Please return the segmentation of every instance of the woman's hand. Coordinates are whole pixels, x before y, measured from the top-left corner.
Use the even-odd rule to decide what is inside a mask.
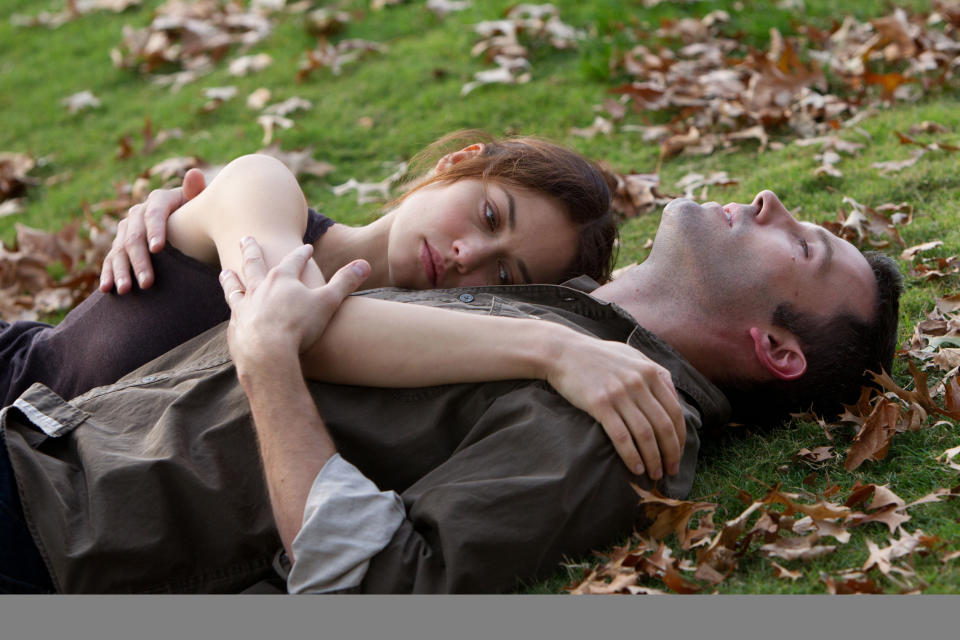
[[[149,288],[154,283],[154,275],[149,254],[159,252],[165,246],[167,218],[177,209],[203,191],[205,184],[204,174],[199,169],[191,169],[185,174],[182,187],[176,189],[152,191],[146,201],[130,208],[126,218],[119,223],[116,236],[103,263],[99,289],[106,294],[115,286],[118,294],[124,294],[132,290],[131,268],[141,289]]]
[[[686,437],[686,427],[677,394],[668,371],[629,345],[614,341],[603,341],[576,333],[577,338],[565,342],[558,357],[550,364],[546,379],[562,396],[600,422],[621,458],[632,472],[639,475],[646,472],[653,481],[661,478],[664,471],[672,475],[678,472]]]

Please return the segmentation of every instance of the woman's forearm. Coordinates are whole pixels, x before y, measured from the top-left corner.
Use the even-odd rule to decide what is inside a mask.
[[[305,376],[318,380],[338,383],[393,387],[427,386],[437,384],[523,378],[547,379],[550,363],[556,361],[564,344],[586,337],[563,326],[534,319],[520,319],[465,313],[424,306],[354,296],[344,302],[320,339],[302,358]]]

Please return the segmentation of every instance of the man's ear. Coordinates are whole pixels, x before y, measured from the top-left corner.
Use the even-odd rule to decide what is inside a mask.
[[[752,327],[749,332],[753,340],[756,356],[761,365],[775,377],[782,380],[794,380],[803,375],[806,370],[806,360],[802,349],[795,335],[789,331],[780,327],[775,327],[764,329]]]
[[[485,148],[484,144],[480,143],[474,143],[458,151],[447,154],[438,161],[435,167],[435,173],[438,174],[447,170],[457,163],[463,160],[482,154]]]

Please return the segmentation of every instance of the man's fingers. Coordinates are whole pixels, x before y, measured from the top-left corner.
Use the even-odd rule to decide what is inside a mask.
[[[236,302],[244,297],[245,291],[242,284],[237,276],[232,270],[227,269],[222,271],[219,278],[227,304],[232,310]]]
[[[248,288],[256,288],[266,275],[267,270],[262,251],[259,245],[253,237],[249,236],[245,236],[240,240],[242,259],[242,277]]]
[[[276,267],[276,271],[295,277],[299,279],[304,268],[312,254],[313,250],[312,245],[305,244],[289,252]]]
[[[358,289],[370,273],[370,265],[364,260],[357,260],[338,270],[322,289],[335,296],[337,304],[349,295]]]

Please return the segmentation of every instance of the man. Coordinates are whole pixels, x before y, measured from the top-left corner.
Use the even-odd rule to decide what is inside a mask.
[[[184,590],[212,591],[241,589],[265,573],[277,541],[273,521],[293,562],[288,585],[291,591],[504,591],[554,568],[558,560],[608,543],[630,531],[638,514],[631,482],[651,487],[649,479],[630,475],[594,422],[539,382],[517,381],[396,391],[304,384],[297,357],[361,274],[339,273],[298,316],[286,301],[306,295],[296,277],[308,254],[293,254],[268,276],[258,270],[256,243],[244,246],[247,293],[229,273],[222,282],[233,313],[229,341],[244,390],[237,387],[222,335],[201,336],[112,387],[98,389],[69,404],[35,386],[3,417],[8,445],[24,499],[23,508],[59,591]],[[682,403],[688,431],[679,473],[663,478],[660,489],[673,496],[686,495],[692,482],[700,431],[721,427],[729,409],[717,385],[759,398],[769,391],[794,395],[777,410],[809,405],[830,406],[841,398],[802,386],[810,371],[825,365],[810,355],[824,351],[818,326],[835,326],[847,359],[827,389],[859,386],[863,369],[889,366],[894,344],[899,280],[888,259],[863,257],[851,245],[792,218],[773,194],[764,191],[751,205],[699,205],[683,200],[668,204],[649,259],[588,296],[566,287],[501,287],[431,292],[374,291],[370,295],[489,313],[528,314],[574,325],[601,337],[627,341],[670,370]],[[250,398],[267,484],[263,486],[257,446],[249,437],[243,390]],[[282,317],[288,331],[259,331]]]

